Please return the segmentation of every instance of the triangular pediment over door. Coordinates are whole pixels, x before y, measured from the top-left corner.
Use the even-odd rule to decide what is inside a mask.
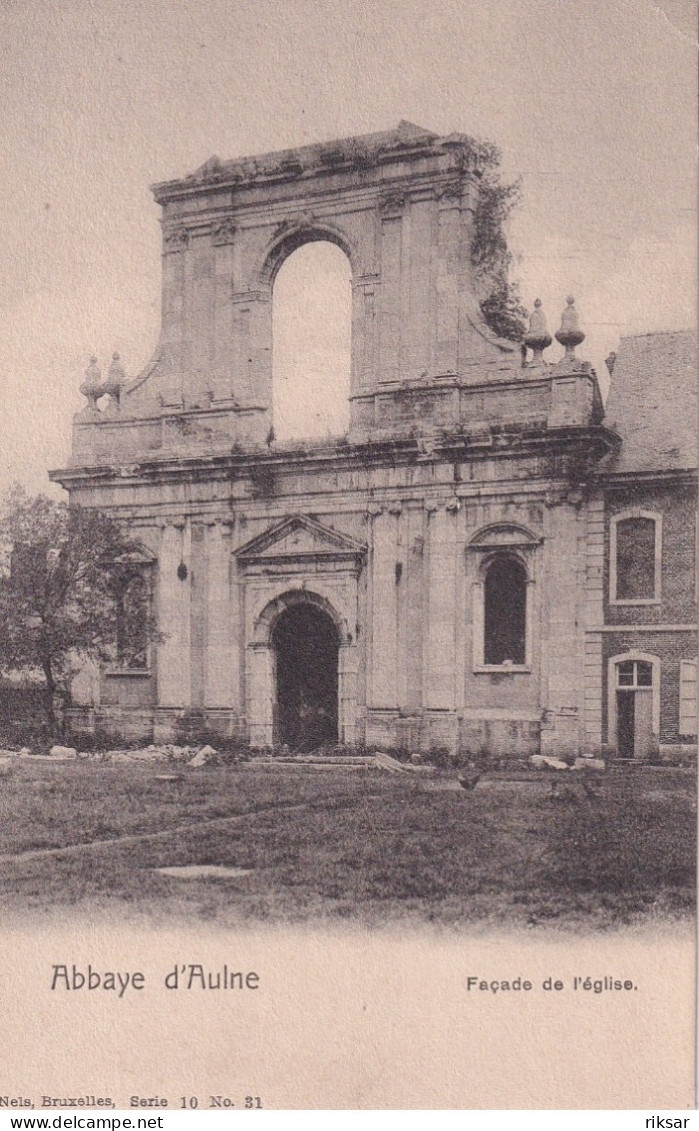
[[[367,552],[365,545],[334,529],[304,515],[292,515],[274,525],[239,548],[235,555],[240,564],[271,564],[295,561],[342,561],[359,565]]]

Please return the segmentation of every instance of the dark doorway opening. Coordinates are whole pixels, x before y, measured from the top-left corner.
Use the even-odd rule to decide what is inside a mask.
[[[635,691],[617,691],[617,751],[620,758],[633,758],[635,752],[634,748],[635,722]]]
[[[308,602],[290,607],[277,619],[272,636],[276,665],[276,702],[275,725],[276,741],[299,751],[309,751],[327,743],[336,743],[338,739],[338,659],[339,645],[336,627],[329,616]]]
[[[653,666],[649,661],[639,660],[627,660],[616,664],[617,693],[617,752],[620,758],[646,758],[652,755],[654,747],[653,722]]]

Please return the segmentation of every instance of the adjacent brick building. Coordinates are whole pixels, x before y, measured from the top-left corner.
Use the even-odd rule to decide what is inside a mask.
[[[164,739],[187,713],[257,746],[307,747],[326,742],[511,754],[595,754],[610,743],[627,755],[648,756],[691,739],[691,644],[688,626],[694,623],[694,439],[687,434],[671,445],[660,419],[667,404],[685,404],[693,376],[688,336],[664,335],[646,340],[666,350],[649,359],[642,338],[623,342],[605,420],[596,374],[574,351],[583,338],[570,298],[557,336],[566,355],[549,365],[541,353],[551,341],[538,306],[526,341],[532,354],[490,332],[480,313],[471,252],[482,157],[478,144],[460,134],[442,137],[402,122],[398,130],[225,163],[213,159],[187,179],[155,186],[163,212],[163,326],[156,354],[143,373],[128,383],[116,358],[105,382],[93,362],[82,385],[89,404],[75,419],[71,464],[54,476],[79,504],[108,508],[128,521],[142,542],[142,555],[120,596],[125,610],[151,600],[158,614],[163,642],[116,658],[111,669],[83,673],[75,688],[74,726],[105,726]],[[329,240],[346,254],[353,284],[349,433],[334,440],[282,444],[273,438],[271,297],[280,265],[304,243]],[[674,399],[660,398],[652,445],[643,424],[650,393],[665,381]]]
[[[660,755],[667,757],[695,748],[697,731],[696,689],[697,653],[697,495],[696,487],[697,335],[687,332],[649,334],[622,339],[619,353],[610,366],[613,375],[604,418],[623,440],[619,448],[605,463],[589,502],[587,660],[587,724],[590,743],[629,757]]]

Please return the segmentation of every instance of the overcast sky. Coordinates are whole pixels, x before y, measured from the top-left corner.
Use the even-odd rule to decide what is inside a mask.
[[[2,269],[0,273],[0,485],[17,478],[35,490],[46,486],[46,470],[68,460],[71,414],[85,402],[77,390],[91,351],[105,363],[115,348],[132,376],[146,363],[157,341],[160,303],[160,230],[148,185],[191,172],[215,152],[223,159],[394,127],[402,117],[439,133],[465,132],[499,144],[506,176],[522,177],[523,201],[510,233],[525,305],[541,297],[553,333],[568,292],[575,294],[587,340],[578,352],[603,372],[603,359],[622,334],[688,327],[695,321],[696,201],[696,20],[694,0],[586,0],[578,5],[545,0],[214,0],[0,0],[2,212]]]

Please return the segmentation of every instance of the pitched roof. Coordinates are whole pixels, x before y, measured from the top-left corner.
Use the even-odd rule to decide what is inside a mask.
[[[605,424],[619,433],[622,439],[620,451],[608,467],[609,472],[688,469],[697,467],[697,334],[693,331],[675,331],[623,337],[614,364],[610,389],[605,408]]]

